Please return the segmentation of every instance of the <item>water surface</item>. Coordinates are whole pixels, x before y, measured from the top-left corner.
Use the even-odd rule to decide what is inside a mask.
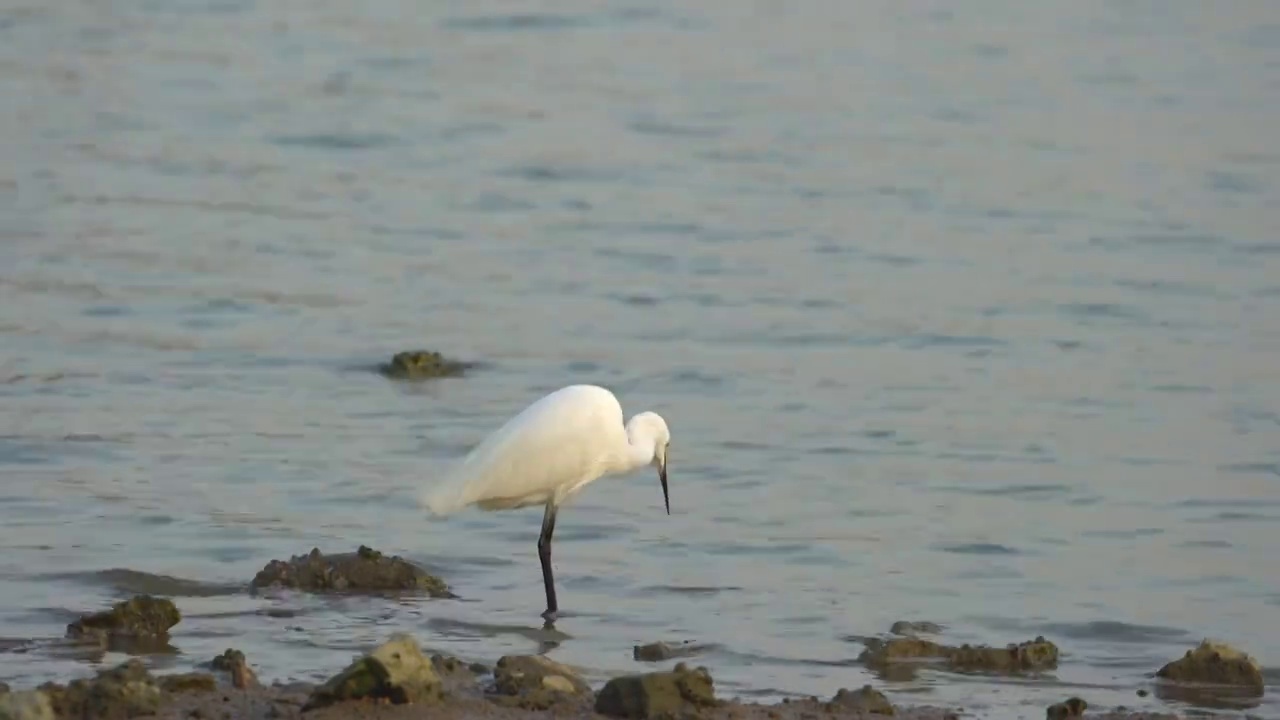
[[[706,657],[723,695],[821,694],[876,681],[896,700],[960,705],[986,717],[1040,716],[1044,705],[1080,693],[1094,706],[1161,707],[1134,694],[1152,671],[1208,635],[1241,645],[1274,669],[1280,657],[1280,573],[1280,223],[1280,14],[1270,2],[913,3],[370,2],[215,0],[18,3],[0,16],[0,491],[0,677],[22,687],[122,658],[68,656],[30,641],[56,638],[76,615],[138,591],[174,593],[185,615],[162,662],[180,668],[239,646],[266,679],[321,678],[393,630],[410,630],[429,648],[481,660],[543,650],[599,679],[635,669],[631,645],[665,638],[718,644]],[[672,516],[665,516],[653,473],[595,484],[559,520],[556,554],[564,617],[553,634],[541,632],[536,510],[429,521],[411,502],[442,465],[541,392],[582,380],[613,387],[628,412],[657,409],[672,425]],[[942,622],[949,642],[1011,643],[1044,633],[1064,650],[1060,670],[1036,683],[928,674],[884,682],[854,663],[860,643],[901,618]],[[406,555],[445,574],[460,601],[251,597],[239,589],[271,558],[363,544]],[[468,378],[425,385],[394,384],[366,369],[401,349],[426,346],[486,365]],[[1274,683],[1260,714],[1280,714]]]

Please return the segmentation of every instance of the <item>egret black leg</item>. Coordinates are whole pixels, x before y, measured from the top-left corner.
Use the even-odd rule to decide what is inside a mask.
[[[551,545],[556,519],[556,509],[554,505],[548,504],[545,512],[540,536],[538,542],[538,552],[543,573],[547,605],[547,609],[542,615],[548,622],[552,622],[556,619],[558,608],[551,562]]]

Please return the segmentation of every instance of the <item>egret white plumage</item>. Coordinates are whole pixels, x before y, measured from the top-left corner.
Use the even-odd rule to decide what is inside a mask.
[[[624,425],[621,406],[612,391],[593,385],[571,385],[553,392],[532,403],[477,445],[449,471],[442,481],[422,494],[421,503],[435,515],[445,515],[473,505],[484,512],[542,505],[546,507],[537,546],[543,574],[547,607],[542,616],[551,623],[557,617],[558,607],[551,564],[551,544],[558,508],[590,483],[605,476],[626,474],[650,465],[657,468],[666,510],[670,515],[667,468],[670,433],[664,418],[650,410],[633,415]]]

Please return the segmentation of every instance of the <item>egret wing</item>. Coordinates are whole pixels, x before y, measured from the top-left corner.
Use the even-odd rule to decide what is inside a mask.
[[[433,514],[444,515],[472,504],[488,511],[547,503],[555,494],[601,473],[626,437],[621,422],[621,409],[612,395],[600,389],[571,386],[543,398],[514,417],[478,445],[423,497],[424,504]]]

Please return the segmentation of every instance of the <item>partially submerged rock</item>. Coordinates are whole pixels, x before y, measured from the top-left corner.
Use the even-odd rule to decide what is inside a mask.
[[[986,672],[1011,673],[1034,672],[1056,668],[1059,654],[1057,646],[1038,635],[1034,640],[1016,644],[1010,644],[1004,648],[964,645],[958,648],[950,648],[946,659],[947,663],[953,670],[965,672]]]
[[[1161,667],[1156,673],[1157,677],[1173,682],[1235,686],[1256,689],[1260,695],[1265,687],[1260,665],[1247,654],[1225,643],[1214,642],[1206,639],[1198,647],[1187,651],[1184,656]]]
[[[1088,706],[1087,702],[1080,698],[1074,696],[1064,701],[1049,706],[1046,711],[1046,720],[1079,720]]]
[[[97,720],[123,720],[137,716],[155,714],[161,704],[162,690],[140,660],[132,659],[122,664],[100,672],[93,678],[75,680],[64,686],[54,683],[46,683],[38,688],[47,698],[56,716],[63,718],[93,718]]]
[[[454,597],[443,580],[398,556],[389,557],[362,544],[355,553],[324,555],[316,547],[308,554],[291,557],[288,561],[272,560],[251,580],[251,589],[256,590],[268,587],[285,587],[314,592],[364,592],[419,591],[428,593],[432,597]]]
[[[494,670],[494,692],[489,699],[497,704],[535,710],[545,710],[559,703],[589,696],[592,692],[590,687],[577,672],[567,666],[538,655],[506,656],[499,659]]]
[[[127,652],[144,652],[162,649],[168,645],[169,629],[181,621],[181,614],[172,601],[147,595],[138,595],[116,604],[109,610],[86,615],[67,626],[66,637],[73,639],[86,639],[93,640],[109,649]]]
[[[254,672],[248,665],[244,653],[238,650],[229,648],[222,654],[214,658],[210,664],[213,669],[228,673],[233,686],[238,689],[245,689],[258,685],[258,680]]]
[[[670,644],[663,642],[656,642],[643,645],[637,645],[633,647],[633,657],[636,661],[647,662],[658,662],[683,657],[691,657],[704,651],[710,646],[693,643],[691,640],[676,644]]]
[[[920,634],[937,634],[942,632],[942,627],[936,623],[925,621],[912,621],[900,620],[893,623],[890,629],[890,633],[902,636],[916,636]]]
[[[415,380],[461,376],[470,366],[466,363],[446,358],[437,352],[425,350],[414,350],[396,353],[389,363],[379,366],[379,371],[388,378]]]
[[[689,669],[685,663],[678,663],[672,671],[646,673],[612,678],[598,693],[594,709],[598,713],[614,717],[652,720],[682,716],[723,704],[715,698],[713,679],[705,668]]]
[[[350,700],[372,699],[377,700],[384,699],[394,704],[425,704],[438,702],[443,699],[442,683],[429,659],[423,655],[416,640],[407,634],[398,633],[364,657],[359,658],[342,671],[314,690],[303,707],[304,711]]]
[[[840,689],[830,702],[830,707],[854,710],[864,713],[884,715],[895,715],[895,709],[885,695],[869,685],[865,685],[857,690]]]
[[[0,681],[0,694],[5,694],[10,692],[10,687],[4,682]]]
[[[1058,647],[1040,635],[1033,640],[1000,648],[985,646],[971,646],[967,644],[955,647],[913,637],[899,637],[886,640],[868,639],[866,648],[859,656],[859,661],[872,667],[885,668],[897,662],[919,660],[933,661],[945,669],[957,672],[987,672],[1010,673],[1034,672],[1056,668],[1058,658]]]

